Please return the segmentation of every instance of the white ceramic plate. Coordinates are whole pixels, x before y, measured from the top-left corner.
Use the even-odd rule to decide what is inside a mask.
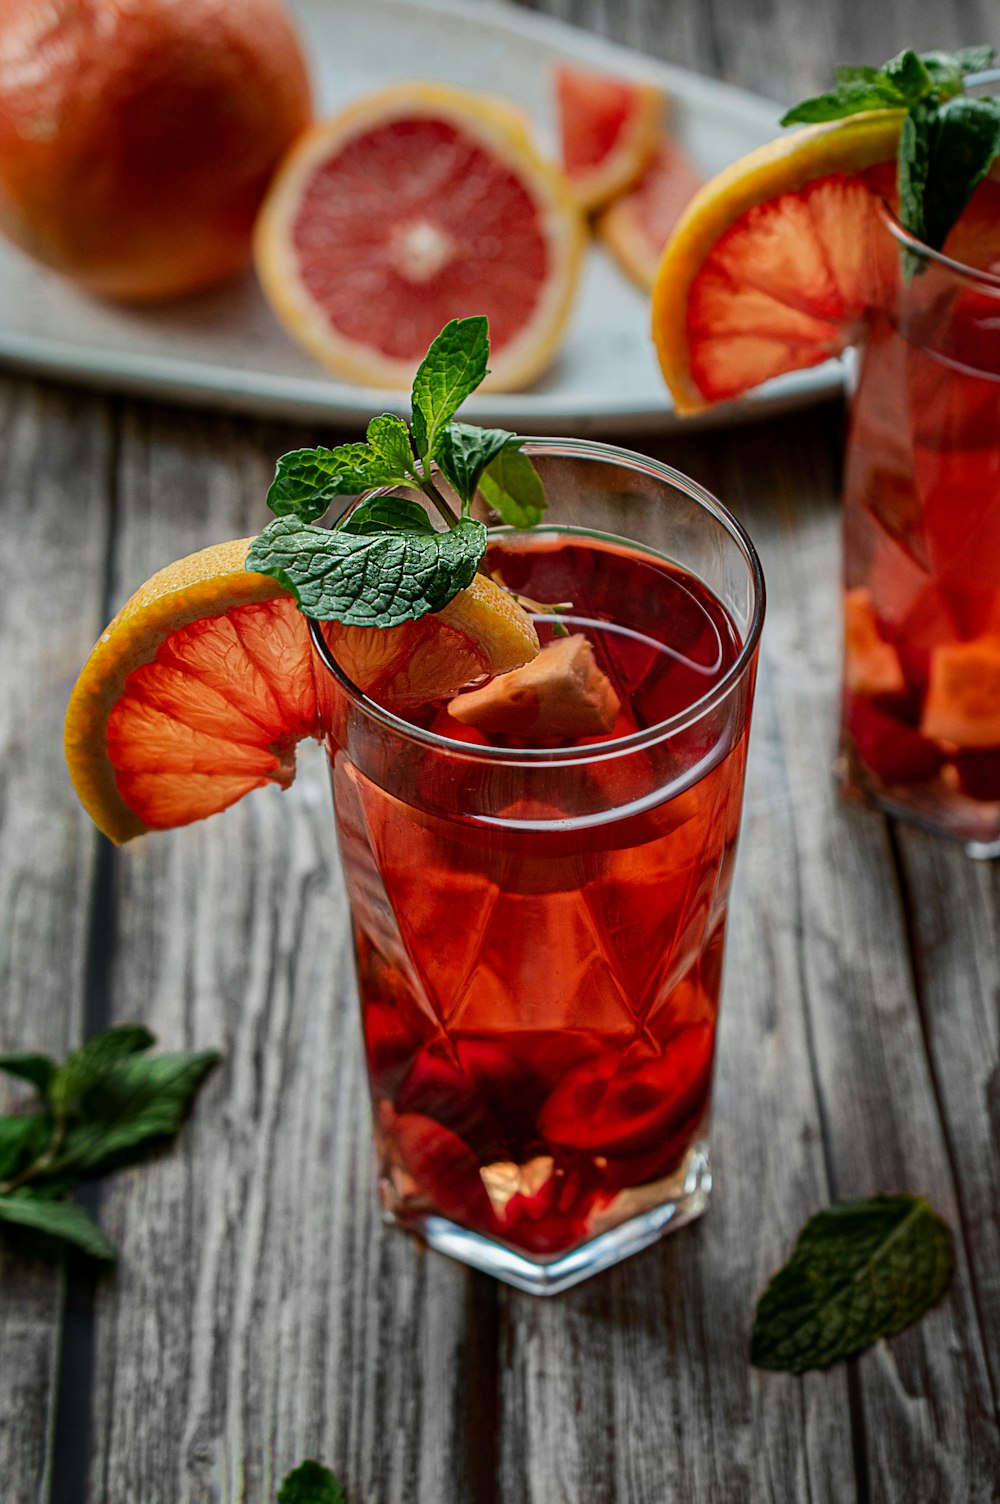
[[[325,372],[293,344],[270,313],[251,273],[221,289],[153,310],[128,310],[92,301],[0,241],[0,363],[92,384],[206,406],[315,419],[355,427],[378,409],[406,410],[405,396],[350,385]],[[433,78],[510,96],[536,120],[540,141],[551,150],[555,145],[550,63],[559,57],[663,85],[673,100],[673,129],[708,175],[777,133],[777,105],[699,75],[663,64],[551,19],[484,0],[293,0],[313,65],[319,111],[327,114],[375,86],[403,78]],[[599,247],[593,246],[567,336],[554,366],[529,392],[482,396],[467,403],[468,418],[525,432],[591,434],[664,430],[677,424],[648,337],[648,302]],[[696,421],[717,423],[761,416],[836,392],[843,381],[839,364],[832,362],[773,381],[742,403],[714,410]]]

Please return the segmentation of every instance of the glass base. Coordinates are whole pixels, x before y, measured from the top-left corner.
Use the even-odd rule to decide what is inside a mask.
[[[874,784],[857,765],[856,757],[846,749],[838,760],[836,770],[842,794],[849,800],[867,804],[959,846],[968,857],[977,860],[1000,859],[1000,808],[992,802],[975,801],[949,790],[944,793],[936,789],[893,793]]]
[[[692,1145],[678,1170],[657,1186],[638,1188],[635,1197],[643,1202],[645,1209],[559,1256],[534,1258],[503,1243],[464,1228],[440,1216],[428,1214],[401,1219],[388,1212],[387,1220],[417,1234],[432,1248],[516,1288],[538,1296],[555,1295],[637,1253],[666,1235],[702,1215],[710,1204],[713,1182],[707,1143],[699,1141]]]

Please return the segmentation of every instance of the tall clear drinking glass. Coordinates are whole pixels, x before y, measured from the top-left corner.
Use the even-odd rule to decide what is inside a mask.
[[[535,617],[542,642],[585,636],[614,721],[604,733],[567,738],[517,728],[544,725],[529,692],[503,733],[464,726],[440,704],[404,720],[367,698],[342,674],[319,627],[313,634],[330,703],[329,744],[338,835],[350,899],[383,1200],[389,1215],[442,1251],[529,1291],[551,1294],[619,1260],[705,1210],[712,1186],[706,1137],[728,891],[739,822],[763,598],[760,566],[746,534],[714,498],[677,472],[639,455],[592,443],[537,439],[526,445],[545,483],[551,521],[531,532],[493,531],[487,560],[495,575],[533,602],[567,608]]]
[[[1000,183],[984,182],[948,244],[955,256],[938,254],[914,240],[884,208],[872,252],[881,275],[880,311],[872,318],[853,399],[845,479],[845,638],[842,769],[847,790],[963,842],[971,856],[1000,856]]]

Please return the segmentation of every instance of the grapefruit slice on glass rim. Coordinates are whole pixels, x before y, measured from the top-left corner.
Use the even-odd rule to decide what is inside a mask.
[[[560,65],[554,70],[563,166],[580,206],[588,211],[599,209],[631,186],[644,172],[656,154],[665,104],[663,92],[654,85]]]
[[[791,132],[744,157],[711,180],[691,201],[663,254],[653,290],[652,331],[661,367],[679,412],[692,412],[739,396],[771,377],[821,363],[858,341],[869,309],[898,276],[898,251],[887,234],[874,235],[880,200],[895,203],[896,149],[904,115],[901,110],[883,110]],[[946,243],[945,252],[962,261],[964,248],[974,245],[977,221],[1000,211],[999,167],[996,162]]]
[[[224,809],[254,789],[273,782],[287,788],[295,774],[295,747],[302,738],[323,736],[323,683],[317,679],[307,619],[276,580],[244,568],[252,538],[211,546],[155,573],[120,610],[91,653],[72,691],[65,724],[66,761],[79,798],[101,830],[118,844],[149,830],[181,826]],[[451,695],[475,678],[508,672],[535,657],[539,645],[533,626],[513,597],[480,575],[439,612],[393,628],[363,628],[324,623],[325,635],[340,664],[358,686],[390,709],[401,710]]]
[[[320,362],[356,383],[405,389],[433,338],[450,319],[485,312],[490,323],[491,373],[484,385],[500,391],[528,385],[552,359],[571,309],[585,238],[584,225],[565,176],[535,153],[524,117],[504,102],[442,85],[407,83],[379,90],[305,132],[281,165],[262,209],[255,232],[255,262],[263,291],[288,332]]]

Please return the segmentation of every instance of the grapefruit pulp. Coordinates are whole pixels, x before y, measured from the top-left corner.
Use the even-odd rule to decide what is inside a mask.
[[[554,70],[563,166],[580,206],[589,211],[601,208],[632,185],[651,163],[656,152],[665,98],[656,86],[560,65]]]
[[[551,360],[569,313],[584,240],[582,221],[565,178],[535,153],[525,121],[507,104],[453,88],[413,82],[380,90],[309,130],[284,161],[264,205],[255,235],[256,266],[265,295],[291,335],[320,362],[357,383],[405,389],[433,338],[449,320],[480,312],[489,316],[492,389],[510,389],[529,383]]]
[[[118,843],[151,829],[178,826],[214,814],[267,782],[287,786],[294,776],[294,748],[303,737],[324,735],[326,683],[316,676],[307,620],[277,581],[244,568],[251,538],[206,548],[158,572],[134,594],[103,633],[78,678],[68,705],[65,733],[66,761],[79,798],[101,830]],[[472,679],[513,669],[536,655],[539,642],[530,621],[512,597],[481,575],[438,613],[394,628],[356,628],[326,622],[323,629],[340,665],[360,688],[389,708],[401,709],[451,695]]]
[[[709,182],[688,205],[664,253],[653,286],[652,329],[661,367],[679,412],[690,412],[739,396],[773,376],[820,363],[857,341],[868,313],[898,280],[898,255],[888,235],[876,234],[879,201],[895,201],[895,156],[904,113],[886,109],[791,132],[744,157]],[[997,183],[988,179],[981,184],[944,248],[959,259],[976,241],[976,223],[997,214]],[[990,175],[1000,179],[1000,163],[995,162]]]
[[[612,203],[597,219],[595,228],[599,237],[613,254],[621,267],[638,285],[648,291],[652,290],[661,256],[671,233],[684,209],[704,182],[703,175],[676,141],[664,135],[660,140],[653,161],[636,185]]]

